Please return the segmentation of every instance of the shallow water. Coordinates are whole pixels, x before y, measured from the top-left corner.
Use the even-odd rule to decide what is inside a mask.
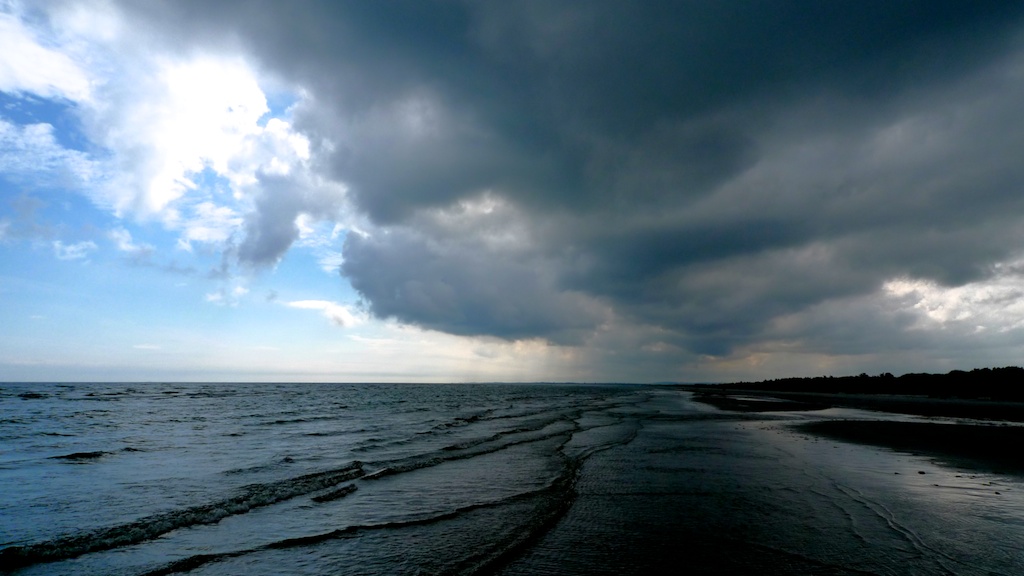
[[[946,468],[919,456],[809,436],[790,427],[794,422],[872,414],[850,410],[762,415],[721,411],[692,401],[688,393],[655,387],[531,385],[4,384],[0,396],[0,569],[19,574],[647,574],[651,573],[1024,574],[1024,493],[1020,478]]]

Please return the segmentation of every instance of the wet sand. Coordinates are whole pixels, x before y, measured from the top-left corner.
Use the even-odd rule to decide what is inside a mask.
[[[935,457],[939,462],[958,468],[966,468],[994,473],[1024,475],[1024,453],[1020,448],[1024,443],[1024,427],[1011,426],[916,422],[848,420],[826,420],[795,425],[797,429],[835,439],[885,447],[900,451]]]
[[[827,403],[814,402],[750,395],[728,394],[696,394],[694,399],[722,410],[741,412],[780,412],[820,410],[830,407]]]
[[[878,420],[825,420],[793,424],[797,430],[838,440],[888,448],[899,451],[930,456],[950,466],[996,473],[1024,475],[1024,453],[1019,448],[1024,445],[1024,427],[1008,423],[1024,421],[1024,408],[1018,403],[1004,403],[980,400],[938,399],[924,397],[805,393],[780,393],[772,396],[762,392],[704,393],[695,395],[694,400],[725,410],[741,412],[814,411],[832,407],[846,407],[913,416],[967,418],[985,420],[992,423],[966,423]]]
[[[902,414],[938,417],[1024,422],[1024,403],[976,399],[942,398],[906,395],[830,393],[818,392],[780,392],[733,390],[726,391],[708,390],[706,386],[688,386],[679,388],[695,392],[695,400],[731,410],[743,410],[736,407],[726,407],[725,404],[737,404],[737,400],[749,401],[758,400],[763,402],[782,401],[795,402],[791,410],[814,409],[818,407],[843,407]],[[763,405],[762,410],[755,407],[754,411],[767,411],[768,405]]]
[[[983,473],[962,473],[928,457],[878,447],[897,435],[918,447],[927,440],[944,447],[956,427],[885,428],[886,422],[845,422],[847,411],[811,411],[802,403],[743,396],[690,402],[688,393],[674,404],[670,395],[656,395],[636,416],[639,427],[635,440],[595,454],[582,468],[573,504],[560,522],[520,556],[497,572],[502,576],[574,574],[812,574],[841,576],[857,574],[946,575],[1024,574],[1024,559],[1019,544],[1024,491],[1017,477]],[[1014,430],[990,433],[989,427],[969,427],[964,439],[1012,450]],[[818,429],[804,424],[821,421],[826,424]]]

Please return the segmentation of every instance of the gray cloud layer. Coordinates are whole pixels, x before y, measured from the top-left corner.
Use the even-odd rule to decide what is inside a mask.
[[[829,353],[864,353],[866,338],[838,332],[823,305],[857,300],[902,275],[953,286],[988,277],[995,263],[1018,255],[1024,247],[1024,166],[1018,155],[1024,147],[1024,6],[1006,2],[754,2],[730,5],[704,2],[430,2],[418,1],[267,3],[180,1],[129,7],[138,17],[196,41],[244,46],[271,71],[308,88],[313,96],[296,123],[316,143],[331,142],[317,151],[322,173],[347,185],[352,203],[373,224],[368,236],[349,234],[342,271],[375,313],[451,333],[581,342],[610,322],[654,332],[677,353],[724,355],[763,339],[781,338]],[[276,194],[259,203],[241,250],[255,262],[275,260],[297,235],[288,218],[301,204]],[[896,345],[908,322],[891,320],[879,345]],[[779,320],[807,315],[782,331]],[[473,212],[490,200],[498,199],[497,209]]]

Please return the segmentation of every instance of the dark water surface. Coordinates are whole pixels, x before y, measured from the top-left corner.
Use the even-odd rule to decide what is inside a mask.
[[[0,571],[20,574],[723,574],[1024,574],[1024,484],[1019,476],[952,468],[920,456],[809,435],[793,424],[841,418],[877,418],[872,413],[850,410],[761,414],[728,412],[692,401],[689,393],[656,387],[529,385],[5,384],[0,385]]]

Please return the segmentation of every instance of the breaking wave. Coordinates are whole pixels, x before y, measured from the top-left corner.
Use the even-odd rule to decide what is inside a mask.
[[[71,558],[94,552],[135,544],[155,538],[173,530],[193,526],[216,523],[228,516],[245,513],[255,508],[274,504],[292,498],[325,489],[363,475],[361,462],[354,462],[350,465],[339,469],[310,474],[275,482],[246,486],[235,496],[217,502],[185,508],[151,516],[129,523],[87,532],[62,536],[48,541],[22,546],[14,546],[0,550],[0,565],[10,568],[18,568],[42,562],[49,562]]]

